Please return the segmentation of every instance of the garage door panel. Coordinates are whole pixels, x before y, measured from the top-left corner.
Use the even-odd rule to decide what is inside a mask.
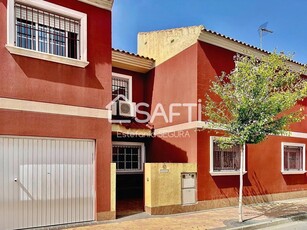
[[[1,229],[24,228],[87,221],[94,220],[93,209],[93,163],[94,141],[90,140],[78,140],[38,138],[10,137],[0,137],[0,223],[4,223],[0,228]],[[16,177],[17,181],[13,181]]]
[[[9,222],[8,218],[9,214],[13,210],[9,210],[9,196],[8,196],[10,188],[9,189],[8,166],[8,160],[4,153],[8,151],[8,140],[0,140],[1,147],[0,150],[0,158],[1,160],[0,165],[1,163],[0,172],[0,176],[1,176],[0,180],[2,191],[0,195],[1,198],[0,203],[1,210],[1,216],[0,218],[3,217],[1,223],[3,224],[4,228],[8,228],[8,222]]]

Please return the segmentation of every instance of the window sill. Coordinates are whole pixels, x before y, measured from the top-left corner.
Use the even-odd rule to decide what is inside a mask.
[[[280,172],[284,175],[291,175],[300,174],[304,174],[307,172],[305,171],[282,171]]]
[[[210,171],[210,174],[213,176],[227,176],[240,175],[240,171]],[[247,171],[243,171],[243,175],[247,173]]]
[[[84,68],[89,64],[89,62],[65,57],[63,57],[51,54],[41,52],[27,49],[14,46],[10,45],[6,45],[7,50],[12,54],[28,57],[33,58],[39,59],[52,62],[68,65],[77,67]]]

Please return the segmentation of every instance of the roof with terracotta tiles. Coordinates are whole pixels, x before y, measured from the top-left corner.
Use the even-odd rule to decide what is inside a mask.
[[[265,53],[269,54],[272,53],[268,51],[260,48],[256,46],[251,45],[247,43],[241,41],[230,37],[214,31],[213,30],[205,29],[204,27],[203,31],[219,36],[227,39],[238,43],[245,46],[258,50]],[[306,65],[302,63],[291,59],[292,60],[288,60],[296,64],[304,66]]]
[[[221,37],[233,42],[235,42],[239,44],[256,50],[267,54],[268,54],[272,53],[268,51],[260,48],[256,46],[252,45],[249,44],[233,38],[228,36],[214,31],[209,29],[206,29],[205,26],[201,25],[197,25],[199,26],[190,26],[186,27],[174,28],[169,29],[159,30],[144,32],[139,32],[139,35],[144,35],[154,33],[159,33],[170,32],[170,33],[178,31],[185,29],[198,29],[200,34],[202,33],[200,32],[205,32]],[[291,59],[292,60],[288,60],[291,62],[298,65],[305,66],[305,64]]]
[[[141,58],[149,60],[155,61],[153,58],[147,57],[137,54],[123,50],[118,49],[114,48],[111,49],[114,51],[119,52],[125,54],[131,55],[132,56]]]

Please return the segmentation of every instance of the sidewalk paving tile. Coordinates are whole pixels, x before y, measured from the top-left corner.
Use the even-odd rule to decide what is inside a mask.
[[[157,216],[141,215],[140,219],[137,217],[125,220],[125,218],[112,221],[101,222],[93,225],[75,228],[71,228],[70,230],[97,230],[101,229],[106,230],[152,230],[161,229],[159,230],[170,229],[191,229],[195,230],[200,229],[225,229],[237,227],[242,227],[254,224],[267,222],[278,219],[287,218],[294,215],[307,213],[307,198],[300,199],[279,201],[268,203],[262,203],[244,206],[243,212],[245,221],[241,223],[238,222],[238,207],[229,207],[217,209],[207,210],[197,212],[180,214],[173,215]]]

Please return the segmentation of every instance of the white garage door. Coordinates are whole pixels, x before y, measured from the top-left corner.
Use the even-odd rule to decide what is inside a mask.
[[[90,221],[94,219],[94,192],[93,185],[94,177],[93,158],[95,142],[91,140],[58,139],[42,138],[10,137],[0,136],[0,229],[14,229],[53,225],[78,222]]]

